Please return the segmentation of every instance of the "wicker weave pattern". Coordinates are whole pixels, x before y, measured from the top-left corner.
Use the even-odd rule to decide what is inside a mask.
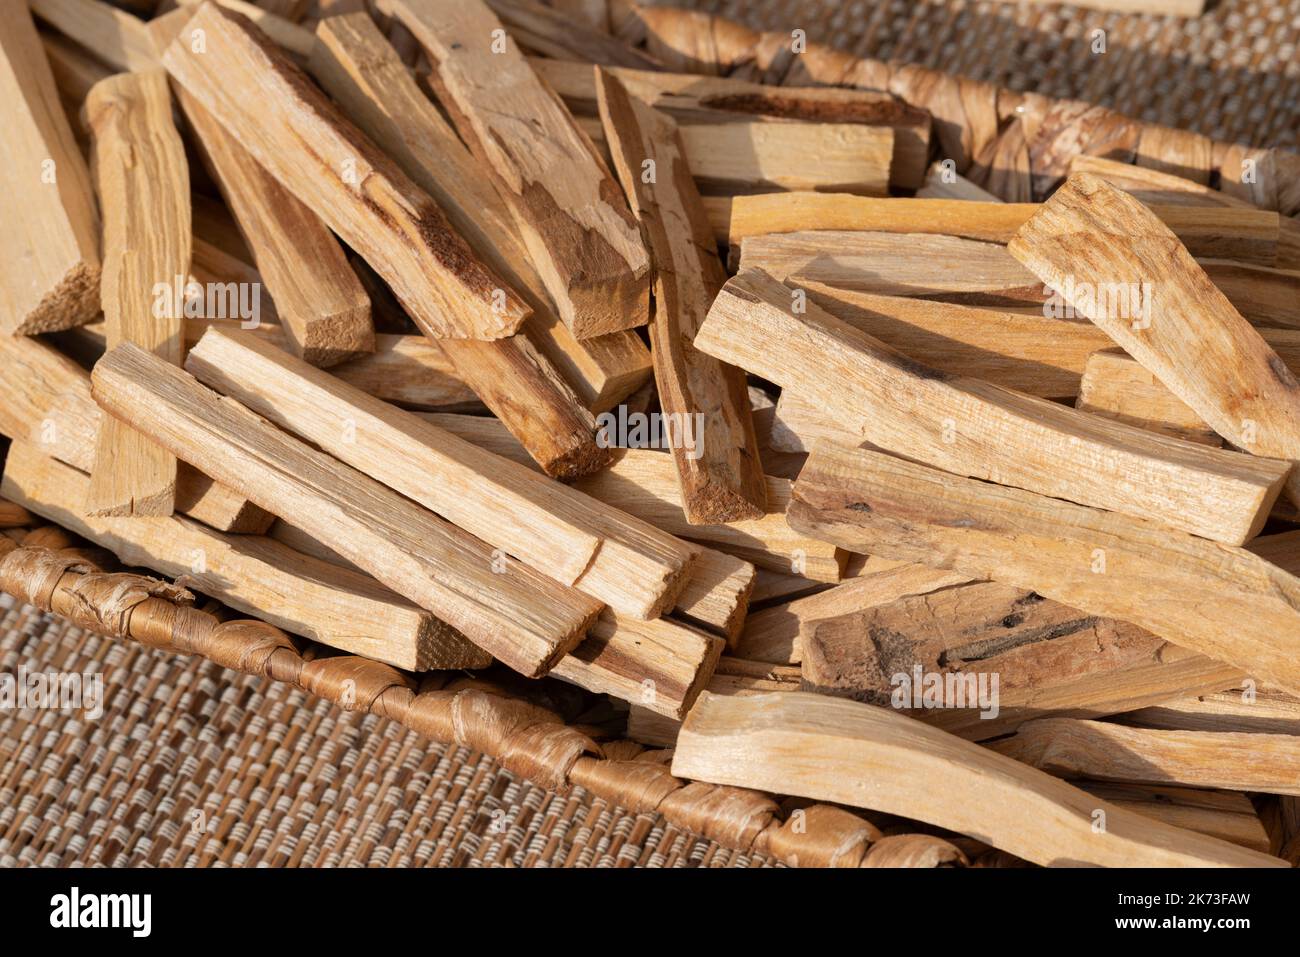
[[[879,2],[824,0],[671,0],[672,5],[690,7],[739,21],[755,29],[779,31],[805,29],[809,43],[823,43],[857,56],[900,61],[1054,98],[1077,99],[1109,107],[1138,120],[1194,130],[1215,139],[1296,150],[1300,140],[1300,0],[1222,0],[1196,20],[1111,13],[1061,5],[886,0]],[[1107,53],[1100,57],[1091,52],[1094,29],[1106,32]]]
[[[279,681],[228,671],[200,657],[181,656],[102,638],[0,593],[0,671],[37,670],[104,674],[105,714],[95,722],[59,711],[0,711],[0,865],[80,866],[765,866],[767,858],[727,850],[646,814],[632,815],[576,788],[562,797],[519,779],[490,759],[462,747],[437,745],[386,719],[343,710]]]

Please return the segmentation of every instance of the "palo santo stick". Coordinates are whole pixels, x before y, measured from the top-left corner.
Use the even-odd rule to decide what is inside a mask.
[[[538,77],[481,0],[445,5],[423,0],[393,0],[393,14],[416,37],[434,65],[439,92],[459,126],[461,135],[495,171],[498,183],[512,201],[529,253],[565,323],[579,340],[644,325],[648,320],[649,258],[624,198],[563,105]],[[513,121],[516,116],[529,116],[527,124]]]
[[[9,372],[0,388],[0,434],[33,443],[44,453],[87,473],[94,465],[96,436],[101,428],[102,413],[91,397],[90,376],[82,368],[43,341],[27,337],[0,337],[0,362]],[[185,463],[179,463],[175,504],[176,510],[217,530],[234,533],[262,534],[268,529],[274,517],[226,487],[217,484]]]
[[[839,197],[845,194],[880,197],[888,194],[890,161],[894,147],[891,129],[850,124],[746,121],[734,121],[718,123],[690,123],[679,127],[688,156],[692,157],[690,171],[703,188],[735,192],[762,189],[815,190]]]
[[[676,776],[857,806],[915,819],[972,836],[1041,865],[1159,866],[1284,866],[1284,862],[1187,831],[1172,828],[1109,805],[1039,771],[901,715],[851,701],[796,692],[746,696],[720,696],[704,692],[690,712],[677,739],[671,770]],[[1107,827],[1101,832],[1094,828],[1094,810],[1105,811]]]
[[[815,449],[799,478],[788,517],[795,527],[848,549],[899,560],[922,562],[1025,589],[1095,615],[1129,621],[1169,641],[1241,669],[1290,691],[1300,686],[1300,580],[1247,551],[1166,529],[1151,522],[939,472],[878,453],[823,445]],[[1194,595],[1213,595],[1213,600],[1189,601]]]
[[[1086,321],[1066,321],[1039,313],[980,308],[951,303],[846,290],[803,281],[798,286],[825,311],[907,355],[923,357],[926,364],[954,374],[983,380],[1032,395],[1057,398],[1076,395],[1090,354],[1113,345],[1108,335]]]
[[[282,433],[234,401],[220,397],[185,375],[128,343],[109,352],[96,366],[92,379],[96,401],[111,414],[131,421],[175,454],[296,525],[403,596],[429,610],[500,661],[529,677],[543,674],[581,639],[601,608],[600,604],[517,563],[507,563],[504,572],[493,573],[494,559],[489,546],[352,469]]]
[[[1092,354],[1085,368],[1076,405],[1079,409],[1112,418],[1140,428],[1207,445],[1218,446],[1223,442],[1194,411],[1172,393],[1149,371],[1120,349],[1104,349]]]
[[[526,336],[522,334],[491,341],[440,339],[440,344],[460,377],[511,431],[548,475],[569,481],[608,466],[613,454],[596,442],[596,420]]]
[[[572,395],[553,381],[552,364],[594,412],[613,405],[640,386],[650,375],[649,355],[634,331],[627,330],[580,341],[557,319],[546,288],[530,262],[507,201],[496,191],[485,171],[417,85],[402,62],[368,16],[362,13],[323,20],[318,29],[318,42],[310,62],[311,71],[351,117],[425,191],[436,200],[469,244],[526,299],[533,312],[523,328],[541,356],[520,345],[502,347],[502,355],[494,356],[486,349],[456,351],[474,385],[495,411],[522,440],[533,444],[541,462],[571,454],[590,445],[595,423],[575,409]],[[501,367],[515,370],[503,377]]]
[[[287,341],[295,353],[316,366],[331,366],[374,350],[375,339],[369,300],[339,244],[323,221],[270,176],[194,97],[178,87],[178,98],[200,143],[210,171],[238,222],[269,292],[273,295]]]
[[[663,415],[678,423],[677,435],[671,439],[687,521],[693,524],[715,524],[760,518],[765,510],[766,489],[743,371],[697,351],[691,344],[713,300],[727,278],[713,245],[698,193],[684,162],[687,148],[673,120],[630,96],[613,75],[598,70],[598,99],[616,173],[640,223],[655,270],[655,313],[649,329],[656,381]],[[647,163],[654,176],[643,176]]]
[[[1180,784],[1197,787],[1294,795],[1300,795],[1300,739],[1293,735],[1224,732],[1166,731],[1132,728],[1106,722],[1061,718],[1048,718],[1022,724],[1014,736],[987,745],[1002,754],[1059,776],[1084,776],[1097,779],[1157,784]]]
[[[3,494],[26,504],[43,516],[113,552],[125,564],[143,566],[170,577],[182,577],[192,587],[240,611],[326,645],[416,671],[438,668],[484,667],[491,663],[488,655],[460,638],[449,642],[434,636],[455,634],[445,624],[361,574],[306,556],[276,541],[256,535],[224,535],[186,518],[83,518],[78,504],[84,497],[89,480],[83,474],[44,455],[27,442],[16,442],[11,448],[4,471]],[[460,651],[452,657],[433,657],[449,649]]]
[[[213,4],[204,4],[191,19],[186,30],[203,30],[206,46],[199,54],[181,36],[167,48],[162,60],[170,73],[279,183],[316,214],[384,278],[415,321],[427,334],[452,338],[498,338],[515,333],[530,310],[487,265],[480,261],[451,227],[437,205],[338,112],[337,108],[248,21]]]
[[[642,449],[620,449],[611,468],[580,480],[573,486],[596,499],[623,510],[657,528],[677,536],[705,544],[763,567],[789,573],[795,571],[817,581],[836,582],[842,577],[845,555],[824,543],[791,531],[784,517],[792,483],[784,479],[767,477],[767,513],[760,519],[723,525],[691,525],[686,519],[672,457],[661,452]],[[503,457],[528,464],[527,456],[501,424],[490,419],[460,415],[431,414],[424,417],[433,423]]]
[[[739,260],[740,269],[760,268],[783,280],[787,278],[880,295],[923,297],[977,306],[1053,308],[1049,315],[1069,317],[1064,305],[1035,275],[1016,261],[1005,246],[957,237],[919,234],[837,231],[830,230],[756,236],[742,243]],[[1202,265],[1216,285],[1247,318],[1262,325],[1300,326],[1300,273],[1207,258]]]
[[[812,299],[836,316],[904,352],[938,357],[937,368],[1044,396],[1080,393],[1075,407],[1189,441],[1221,447],[1222,441],[1209,426],[1132,358],[1113,347],[1113,341],[1093,325],[939,303],[848,292],[810,285],[806,289]],[[774,449],[787,453],[808,452],[818,439],[853,445],[860,439],[798,390],[786,389],[779,398],[770,441]],[[1300,371],[1300,330],[1262,328],[1258,331],[1289,368]],[[1034,338],[1035,330],[1057,347],[1050,350],[1043,338]],[[1057,360],[1065,367],[1058,371],[1047,365]],[[1072,375],[1074,384],[1064,392],[1055,391],[1067,385]],[[873,307],[865,311],[854,307],[869,302]],[[1083,378],[1068,370],[1078,364]],[[970,320],[970,326],[949,320]],[[1096,345],[1098,352],[1085,352]]]
[[[1251,203],[1202,183],[1158,170],[1096,156],[1078,155],[1070,160],[1070,173],[1090,173],[1133,195],[1146,205],[1179,205],[1230,208],[1250,210],[1257,209]]]
[[[912,716],[975,741],[996,737],[1037,716],[1098,717],[1163,700],[1182,689],[1219,690],[1240,680],[1240,670],[1179,648],[1131,624],[1092,616],[1023,590],[991,582],[963,584],[862,609],[848,608],[832,617],[805,619],[799,637],[804,688],[882,706],[923,707]]]
[[[1248,690],[1240,688],[1165,701],[1157,705],[1128,711],[1117,719],[1123,724],[1156,729],[1207,732],[1227,732],[1300,736],[1300,699],[1279,691],[1253,687]]]
[[[509,461],[493,455],[422,420],[348,386],[250,335],[213,329],[192,349],[185,368],[206,384],[353,467],[428,508],[536,570],[595,597],[621,614],[642,619],[657,617],[671,607],[688,574],[694,550],[673,537]]]
[[[190,274],[191,228],[188,168],[183,145],[174,126],[166,76],[160,69],[112,76],[98,83],[88,94],[85,110],[94,137],[94,163],[104,217],[104,265],[101,295],[109,349],[123,342],[134,343],[177,366],[183,357],[182,317],[169,308],[159,309],[159,289],[172,290]],[[89,515],[168,516],[174,511],[177,476],[177,458],[121,421],[102,418],[85,508]]]
[[[952,376],[920,364],[804,300],[801,313],[798,293],[758,270],[732,278],[714,303],[695,341],[696,348],[788,387],[802,390],[803,398],[821,404],[872,445],[957,473],[1156,520],[1174,527],[1237,545],[1260,530],[1289,469],[1286,462],[1265,460],[1181,442],[972,379]]]
[[[805,623],[847,615],[896,601],[907,596],[922,595],[968,582],[969,578],[961,574],[908,563],[849,580],[828,590],[781,605],[761,610],[749,616],[735,650],[737,657],[778,664],[799,664],[804,658],[799,632]]]
[[[655,69],[658,65],[653,57],[613,37],[606,31],[590,27],[581,19],[572,15],[575,11],[556,9],[531,0],[487,0],[488,5],[523,45],[548,55],[606,65]],[[605,4],[601,1],[602,15]]]
[[[1236,792],[1216,791],[1160,785],[1156,786],[1090,781],[1073,782],[1082,790],[1114,805],[1172,826],[1194,831],[1263,853],[1269,853],[1272,846],[1269,836],[1248,796]]]
[[[592,628],[587,639],[555,665],[550,674],[597,693],[606,693],[673,718],[684,716],[711,675],[725,643],[722,639],[665,619],[645,621],[628,619],[606,610]]]
[[[1037,203],[980,203],[956,200],[903,198],[876,198],[824,192],[787,192],[733,197],[730,207],[727,241],[734,246],[753,236],[820,230],[946,235],[1005,245],[1042,206]],[[1277,256],[1280,229],[1278,213],[1252,209],[1170,206],[1153,206],[1150,212],[1167,225],[1194,256],[1234,260],[1272,267]]]
[[[1300,382],[1214,285],[1166,227],[1132,197],[1089,174],[1073,175],[1017,234],[1007,249],[1045,280],[1062,289],[1063,295],[1201,416],[1220,435],[1255,455],[1300,459]],[[1084,294],[1088,287],[1141,289],[1150,311],[1148,321],[1136,323],[1119,317],[1108,303]],[[1291,500],[1300,503],[1300,474],[1293,470],[1285,488]]]
[[[609,71],[622,83],[633,97],[667,114],[684,126],[703,124],[721,125],[747,118],[756,122],[804,121],[795,126],[805,131],[802,150],[805,160],[817,161],[808,143],[817,135],[809,128],[817,124],[858,125],[892,131],[893,155],[888,164],[889,182],[901,188],[915,188],[923,183],[930,141],[930,116],[923,110],[910,106],[888,94],[871,90],[774,86],[721,77],[610,67]],[[563,99],[576,116],[596,116],[597,96],[591,65],[564,59],[531,59],[533,68]]]
[[[972,305],[996,307],[1040,305],[1047,298],[1042,281],[1013,258],[1002,245],[942,235],[823,230],[753,236],[741,244],[739,270],[761,269],[779,280],[793,279],[879,295],[927,297]]]
[[[30,0],[32,13],[81,45],[120,72],[147,70],[157,66],[153,45],[145,22],[138,17],[99,0]]]
[[[0,162],[13,180],[0,194],[0,219],[7,225],[0,232],[0,336],[23,335],[64,329],[90,321],[100,309],[100,266],[98,224],[89,174],[57,95],[54,78],[26,4],[10,3],[0,23],[0,98],[6,105],[5,134],[0,140]]]
[[[249,19],[274,42],[298,59],[305,59],[311,54],[314,44],[314,38],[311,31],[257,4],[240,0],[212,0],[217,4]],[[205,0],[176,0],[183,6],[192,7],[201,5]]]
[[[756,571],[752,564],[729,554],[701,547],[692,566],[689,579],[678,595],[672,614],[683,621],[724,638],[728,646],[734,645],[745,622]]]
[[[446,340],[440,343],[422,335],[375,334],[375,350],[330,368],[332,375],[374,397],[412,409],[474,412],[483,408],[472,390],[461,380],[442,347]],[[288,345],[280,325],[269,321],[263,316],[256,327],[248,328],[235,319],[187,318],[184,322],[185,349],[192,348],[209,328],[227,329],[236,328],[287,349]],[[79,327],[69,333],[96,359],[106,350],[103,322],[96,322]],[[88,378],[86,392],[89,398]]]

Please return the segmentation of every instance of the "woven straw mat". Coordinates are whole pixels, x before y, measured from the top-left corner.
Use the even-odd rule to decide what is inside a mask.
[[[0,711],[0,865],[603,866],[768,866],[769,860],[720,848],[648,815],[632,815],[576,789],[562,798],[533,786],[467,749],[434,744],[383,719],[346,712],[274,681],[230,672],[205,661],[99,638],[0,594],[0,670],[102,672],[107,699],[103,716],[92,722],[60,711]],[[1143,120],[1190,128],[1215,138],[1296,149],[1300,107],[1300,0],[1222,2],[1197,20],[1135,16],[1035,4],[741,0],[678,0],[679,4],[725,15],[758,29],[804,29],[809,39],[865,56],[913,62],[1023,90],[1102,103]],[[1089,49],[1091,30],[1106,29],[1108,53],[1098,58]]]

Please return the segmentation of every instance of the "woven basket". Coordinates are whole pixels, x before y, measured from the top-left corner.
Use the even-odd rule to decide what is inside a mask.
[[[302,641],[260,621],[234,620],[218,605],[197,606],[185,588],[117,569],[110,555],[82,548],[61,530],[18,514],[0,539],[0,589],[17,599],[5,607],[4,669],[29,660],[65,670],[110,670],[131,698],[114,706],[100,728],[51,712],[30,721],[3,716],[0,863],[211,864],[787,864],[801,866],[995,866],[1016,862],[978,842],[880,816],[672,777],[667,755],[620,738],[623,714],[607,700],[550,679],[531,683],[504,671],[410,676],[384,664]],[[959,5],[887,3],[856,13],[861,4],[807,3],[793,25],[783,3],[718,3],[772,29],[765,33],[705,13],[611,2],[568,4],[674,69],[796,85],[833,84],[883,89],[933,114],[938,150],[969,178],[1006,200],[1041,199],[1063,176],[1073,155],[1096,154],[1176,171],[1288,215],[1300,211],[1300,159],[1280,147],[1295,146],[1295,75],[1263,91],[1279,99],[1249,126],[1219,98],[1217,109],[1129,117],[1102,106],[996,86],[990,79],[1106,98],[1068,70],[1026,70],[1052,29],[1072,43],[1091,17],[1105,19],[1119,36],[1113,15]],[[1018,47],[1016,60],[990,55],[999,34],[966,44],[950,63],[951,33],[977,29],[996,18],[1038,38]],[[799,56],[789,50],[794,27],[856,51],[883,50],[897,60],[871,59],[811,41]],[[1139,78],[1105,95],[1136,106],[1144,92]],[[919,51],[966,76],[907,62]],[[1203,133],[1158,125],[1153,120],[1200,120]],[[1239,181],[1246,158],[1261,172],[1252,184]],[[1286,50],[1299,22],[1294,15],[1277,42]],[[1258,131],[1257,147],[1233,143],[1247,129]],[[227,740],[239,741],[240,763],[228,765]],[[422,738],[450,746],[429,750]]]

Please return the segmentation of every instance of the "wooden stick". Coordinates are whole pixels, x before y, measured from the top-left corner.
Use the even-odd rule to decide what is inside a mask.
[[[1075,407],[1193,442],[1221,447],[1222,441],[1205,422],[1127,354],[1113,348],[1113,341],[1095,326],[925,301],[873,296],[810,285],[805,288],[812,299],[838,317],[904,352],[938,357],[937,366],[945,371],[980,378],[1037,395],[1054,395],[1076,375],[1070,369],[1081,363],[1083,373],[1067,391],[1080,394]],[[858,436],[799,391],[787,388],[779,398],[770,438],[773,448],[785,453],[808,452],[819,439],[851,445],[858,443]],[[1300,331],[1264,328],[1258,331],[1291,370],[1300,369]],[[1048,337],[1058,347],[1052,351],[1035,332]],[[1058,360],[1065,368],[1057,372],[1047,364]],[[955,319],[972,320],[969,326],[952,323]],[[891,322],[895,316],[915,326]],[[1092,346],[1100,347],[1096,353],[1084,353]],[[869,304],[869,312],[855,307]]]
[[[859,125],[892,133],[892,156],[886,165],[890,184],[902,188],[917,188],[924,180],[930,141],[930,118],[925,111],[910,107],[890,95],[874,91],[813,87],[783,87],[694,74],[606,67],[636,99],[668,114],[682,126],[717,126],[749,120],[773,125],[785,121],[804,135],[802,154],[806,160],[817,161],[808,141],[817,141],[816,125],[844,126]],[[563,99],[575,115],[589,117],[597,115],[597,93],[590,64],[563,59],[531,59],[533,68]]]
[[[603,65],[655,69],[658,65],[653,57],[599,30],[591,28],[568,13],[530,0],[488,0],[488,5],[521,43],[548,56],[557,56],[567,60],[581,60]]]
[[[1131,194],[1148,206],[1156,204],[1198,206],[1252,210],[1256,208],[1249,202],[1199,182],[1158,170],[1096,156],[1078,155],[1070,160],[1070,174],[1082,172],[1094,175]]]
[[[595,418],[524,334],[488,342],[445,339],[439,345],[451,360],[458,375],[505,424],[549,476],[567,480],[575,479],[608,466],[612,452],[597,443]]]
[[[42,452],[87,473],[94,465],[96,437],[103,418],[91,395],[90,377],[82,368],[42,340],[25,337],[0,337],[0,362],[13,373],[6,376],[0,389],[0,434],[36,445]],[[186,464],[179,463],[175,509],[221,532],[263,534],[275,517]]]
[[[790,278],[878,295],[921,297],[994,308],[1054,307],[1051,316],[1062,317],[1065,305],[1032,272],[1020,265],[1002,245],[955,237],[920,234],[826,231],[753,236],[742,244],[738,262],[740,269],[760,268],[783,280]],[[1300,274],[1208,258],[1202,267],[1243,314],[1262,325],[1300,325]]]
[[[530,311],[502,280],[472,253],[435,204],[342,115],[263,35],[244,18],[208,3],[195,14],[186,29],[204,31],[205,52],[197,53],[180,38],[168,47],[162,61],[174,78],[285,188],[319,216],[387,281],[399,299],[425,333],[452,338],[497,338],[514,333]],[[258,110],[247,109],[247,102],[258,102]]]
[[[157,66],[152,42],[145,22],[138,17],[99,0],[31,0],[30,7],[33,14],[80,44],[120,72],[147,70]]]
[[[192,378],[127,343],[111,351],[96,366],[92,378],[96,401],[112,415],[127,419],[178,455],[304,530],[400,594],[431,611],[485,651],[529,677],[543,674],[579,641],[600,610],[599,604],[516,563],[505,562],[503,572],[488,546],[364,476],[276,430],[243,407],[200,386]]]
[[[1220,446],[1223,440],[1189,407],[1172,393],[1150,372],[1120,349],[1104,349],[1092,354],[1085,368],[1076,404],[1077,408],[1145,429],[1207,445]]]
[[[563,105],[536,75],[482,0],[467,0],[454,6],[436,5],[426,0],[393,0],[393,15],[415,35],[434,65],[440,97],[449,107],[462,135],[494,169],[500,185],[515,202],[518,224],[532,258],[566,325],[579,340],[646,324],[648,318],[649,259],[624,198]],[[530,116],[527,125],[511,121],[511,116]]]
[[[728,646],[734,646],[745,623],[756,571],[752,564],[729,554],[701,547],[692,566],[689,579],[678,595],[673,615],[685,622],[723,638]]]
[[[787,192],[733,197],[730,207],[728,242],[734,246],[753,236],[820,230],[946,235],[1005,245],[1040,208],[1042,204],[989,202],[981,203],[957,200],[914,198],[876,198],[824,191],[820,192]],[[1232,260],[1273,267],[1278,253],[1280,226],[1278,214],[1262,210],[1218,207],[1153,206],[1150,210],[1197,256]]]
[[[620,509],[668,533],[716,548],[762,567],[788,572],[797,571],[811,580],[838,582],[842,576],[845,554],[815,539],[792,532],[784,516],[790,495],[791,481],[767,477],[768,511],[761,519],[713,526],[689,524],[686,519],[675,468],[671,457],[658,451],[639,449],[620,449],[611,468],[580,480],[573,486],[591,497]],[[508,432],[493,420],[460,415],[429,414],[426,418],[456,435],[507,458],[527,463],[527,456]]]
[[[108,346],[131,341],[175,365],[183,358],[182,317],[172,304],[180,286],[190,274],[191,233],[188,169],[182,142],[173,125],[166,75],[160,70],[112,76],[98,83],[87,96],[86,113],[94,138],[94,164],[104,217],[104,268],[102,298]],[[177,464],[174,456],[121,421],[103,418],[100,425],[86,506],[88,515],[170,516],[175,504]]]
[[[27,335],[72,327],[91,320],[99,308],[100,263],[98,227],[89,174],[59,101],[54,78],[29,12],[23,4],[11,4],[0,24],[0,98],[6,105],[6,130],[0,145],[0,161],[14,180],[0,194],[0,219],[8,225],[0,232],[0,336]]]
[[[1126,620],[1186,648],[1240,668],[1257,678],[1293,691],[1300,659],[1300,579],[1249,552],[1162,528],[1154,523],[946,474],[874,452],[818,446],[800,476],[788,516],[795,527],[849,549],[904,561],[917,561],[1022,588],[1095,615]],[[1193,595],[1213,596],[1209,601],[1188,600]]]
[[[1289,735],[1170,731],[1131,728],[1105,722],[1062,718],[1049,718],[1022,724],[1014,736],[987,745],[1001,753],[1059,776],[1085,776],[1100,779],[1294,795],[1300,794],[1300,738]]]
[[[1263,853],[1270,853],[1272,846],[1269,836],[1250,799],[1245,794],[1160,785],[1156,786],[1092,781],[1076,781],[1076,786],[1090,794],[1119,807],[1172,826],[1188,829]]]
[[[207,166],[238,222],[255,258],[256,265],[275,301],[290,348],[309,362],[324,368],[375,350],[375,339],[368,296],[348,263],[346,255],[323,221],[270,176],[195,98],[178,86],[178,98],[201,146]]]
[[[407,69],[367,15],[357,14],[326,19],[318,28],[318,40],[309,69],[358,125],[423,189],[437,201],[470,245],[524,297],[533,311],[524,328],[540,357],[520,345],[502,348],[503,355],[494,357],[489,349],[458,350],[477,389],[493,402],[493,409],[521,439],[534,445],[541,461],[573,456],[575,450],[586,447],[590,459],[593,424],[575,408],[568,390],[554,386],[553,365],[593,412],[614,405],[649,378],[649,354],[634,332],[624,331],[580,341],[558,319],[542,280],[530,262],[509,205],[494,188],[483,164],[473,157],[435,107],[416,86]],[[557,451],[549,451],[543,437],[550,435]],[[502,366],[517,370],[503,381]]]
[[[212,0],[217,4],[252,21],[265,35],[298,60],[303,60],[311,54],[314,44],[314,39],[311,31],[257,4],[243,0]],[[193,7],[200,6],[205,0],[176,0],[183,6]]]
[[[192,351],[185,368],[205,384],[427,508],[535,569],[595,597],[619,613],[636,618],[654,618],[673,606],[693,560],[693,550],[673,537],[481,449],[422,420],[363,393],[247,334],[210,330]]]
[[[853,291],[811,282],[798,283],[810,299],[832,315],[905,354],[924,358],[926,364],[955,375],[980,379],[1032,395],[1057,398],[1078,395],[1081,378],[1090,356],[1098,350],[1113,347],[1112,339],[1089,322],[1055,319],[1038,312],[980,308],[952,303]]]
[[[598,70],[598,99],[617,174],[639,221],[655,268],[655,315],[649,330],[661,411],[680,426],[671,444],[688,523],[713,524],[756,519],[764,515],[766,490],[746,388],[744,372],[697,351],[691,344],[712,302],[726,280],[726,273],[716,254],[697,190],[685,165],[686,146],[671,118],[632,98],[613,75]]]
[[[920,364],[836,318],[759,270],[733,277],[716,300],[694,344],[703,351],[793,389],[840,417],[863,441],[949,471],[1151,519],[1232,544],[1245,542],[1260,530],[1290,467],[1277,460],[1260,469],[1260,459],[1173,440],[972,379],[955,377]]]
[[[855,702],[795,692],[747,696],[721,696],[705,692],[690,712],[678,737],[672,764],[673,774],[697,780],[797,795],[897,814],[973,836],[1027,860],[1043,865],[1160,866],[1285,866],[1282,861],[1191,832],[1173,828],[1109,805],[1041,772],[903,716]],[[1105,830],[1094,828],[1094,810],[1104,812]]]
[[[41,515],[113,552],[126,565],[147,567],[170,577],[183,577],[186,583],[238,610],[318,642],[415,671],[437,668],[485,667],[491,657],[454,634],[450,627],[361,574],[313,558],[259,535],[224,535],[186,518],[84,518],[79,506],[89,483],[85,475],[46,456],[27,442],[14,442],[6,462],[3,485],[4,496],[23,502]]]
[[[1007,248],[1097,324],[1229,441],[1255,454],[1300,459],[1300,382],[1214,285],[1167,228],[1131,196],[1088,174],[1075,174],[1017,234]],[[1100,283],[1150,290],[1149,320],[1139,328],[1084,292]],[[1300,504],[1300,476],[1293,472],[1286,485],[1288,497]],[[1090,237],[1082,246],[1072,238],[1076,236]]]
[[[922,595],[968,582],[970,579],[960,574],[909,563],[901,563],[893,567],[852,579],[822,592],[759,611],[749,616],[734,650],[737,657],[776,664],[798,664],[804,659],[799,633],[805,623],[835,618],[894,602],[906,596]]]
[[[1248,690],[1241,688],[1164,701],[1156,705],[1128,711],[1116,719],[1123,724],[1165,730],[1283,735],[1300,735],[1300,699],[1280,691],[1253,687]]]
[[[588,638],[555,666],[550,674],[598,693],[606,693],[673,718],[683,718],[709,679],[725,643],[722,639],[667,620],[630,620],[606,611],[592,628]]]
[[[641,621],[605,611],[586,639],[553,669],[550,674],[597,693],[608,693],[632,702],[639,702],[661,715],[678,716],[686,710],[711,673],[723,643],[668,619]],[[701,600],[690,606],[706,614],[712,609],[723,612],[723,619],[745,616],[743,606],[725,608],[722,593],[707,598],[703,593],[710,587],[709,571],[725,568],[723,560],[730,557],[702,548],[691,581],[681,594],[675,614],[682,615],[688,607],[688,592],[694,590]],[[276,539],[331,563],[347,565],[345,560],[298,529],[278,522],[271,534]],[[721,635],[715,623],[699,619],[690,622],[704,629]],[[752,577],[752,566],[744,565]]]
[[[1182,650],[1135,626],[1083,613],[1024,590],[994,583],[968,583],[861,609],[846,608],[832,617],[804,619],[799,636],[804,689],[907,710],[915,717],[975,741],[998,736],[1037,716],[1100,717],[1160,701],[1186,688],[1217,691],[1240,680],[1240,670]],[[925,688],[925,708],[914,708]],[[979,695],[991,689],[991,704]],[[928,681],[936,687],[931,701]]]

